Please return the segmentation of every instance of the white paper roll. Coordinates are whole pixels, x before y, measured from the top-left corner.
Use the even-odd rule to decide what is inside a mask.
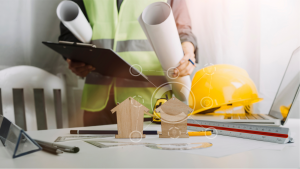
[[[79,7],[75,2],[69,1],[63,1],[58,5],[57,10],[57,15],[60,20],[78,39],[84,43],[88,43],[91,41],[92,35],[92,29],[89,23]]]
[[[168,76],[167,73],[173,73],[174,68],[178,67],[180,61],[184,55],[176,25],[172,11],[171,7],[167,3],[163,2],[155,2],[146,7],[138,19],[141,26],[143,30],[151,44],[159,60],[167,78],[168,82],[177,82],[172,84],[172,90],[175,95],[179,100],[183,101],[187,101],[190,90],[186,90],[191,88],[191,80],[189,76],[174,78],[174,80],[172,76]]]

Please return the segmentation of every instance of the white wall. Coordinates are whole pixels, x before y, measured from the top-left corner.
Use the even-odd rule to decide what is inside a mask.
[[[300,46],[300,0],[295,0],[187,0],[193,24],[193,30],[197,37],[199,46],[200,62],[197,68],[198,70],[208,63],[218,64],[223,63],[234,64],[246,69],[258,88],[260,96],[264,98],[263,102],[259,103],[256,109],[263,113],[267,113],[270,107],[292,51],[298,46]],[[67,74],[67,84],[73,86],[77,87],[77,78],[67,69],[65,61],[54,52],[40,43],[43,41],[57,41],[59,34],[59,21],[56,16],[55,11],[58,4],[61,0],[0,0],[0,70],[3,68],[18,65],[32,65],[43,69],[53,74],[61,72]],[[77,93],[79,98],[81,88],[79,86]],[[72,103],[79,104],[78,100]],[[299,112],[298,108],[295,112]]]
[[[265,100],[255,105],[255,110],[261,113],[268,113],[285,70],[292,53],[300,44],[300,0],[204,0],[187,0],[192,20],[193,32],[196,34],[199,46],[200,62],[197,69],[201,69],[206,64],[232,64],[244,68],[255,83],[258,90],[259,94]],[[298,110],[294,110],[292,117],[299,117],[299,105]]]
[[[82,126],[82,111],[80,110],[81,90],[82,86],[78,87],[77,82],[77,77],[68,69],[65,61],[56,53],[41,43],[43,41],[48,41],[57,42],[60,33],[59,28],[59,21],[56,15],[56,8],[61,0],[0,0],[0,66],[0,70],[8,67],[20,65],[29,65],[41,68],[55,75],[61,73],[65,74],[66,82],[68,93],[67,97],[69,114],[69,123],[71,127]]]
[[[261,3],[261,63],[260,67],[261,69],[260,86],[259,84],[260,90],[259,91],[264,99],[264,102],[258,103],[261,107],[263,112],[267,112],[274,98],[282,78],[290,57],[295,49],[300,46],[300,0],[278,0],[274,1],[270,0],[263,0]],[[299,104],[298,105],[298,110],[294,109],[291,117],[299,117]],[[299,96],[297,101],[299,102]]]

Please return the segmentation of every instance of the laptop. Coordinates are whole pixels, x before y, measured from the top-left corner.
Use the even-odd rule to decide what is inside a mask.
[[[286,70],[282,79],[279,87],[268,114],[262,114],[256,113],[250,110],[251,108],[250,106],[240,107],[235,107],[231,109],[224,111],[220,111],[216,110],[215,113],[200,114],[196,114],[189,116],[190,119],[199,120],[236,123],[249,124],[265,125],[276,126],[284,125],[286,122],[290,114],[290,110],[297,107],[299,108],[299,102],[295,101],[300,90],[300,47],[298,47],[293,53],[291,57]]]

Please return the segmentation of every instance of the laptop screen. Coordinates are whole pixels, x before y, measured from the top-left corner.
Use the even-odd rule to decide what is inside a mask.
[[[289,113],[292,108],[296,108],[295,106],[299,107],[299,103],[297,106],[295,101],[296,99],[297,93],[299,92],[300,80],[300,47],[298,47],[293,53],[290,60],[282,80],[274,100],[272,107],[271,107],[269,115],[275,117],[279,119],[281,119],[281,123],[283,126],[285,122]]]

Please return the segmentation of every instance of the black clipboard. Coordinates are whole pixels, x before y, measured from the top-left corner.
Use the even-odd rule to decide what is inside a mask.
[[[84,44],[72,42],[55,43],[51,42],[42,42],[42,43],[63,56],[73,61],[78,61],[92,66],[95,68],[94,72],[97,72],[104,76],[123,78],[132,80],[143,81],[148,81],[148,78],[124,60],[119,56],[111,49],[97,48],[93,45],[89,44]]]

